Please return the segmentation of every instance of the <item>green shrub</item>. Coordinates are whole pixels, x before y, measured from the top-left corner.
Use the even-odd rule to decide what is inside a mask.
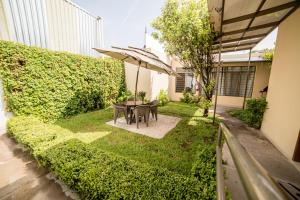
[[[265,98],[258,98],[256,99],[250,99],[246,101],[246,109],[244,110],[234,110],[230,112],[231,115],[240,119],[246,123],[250,126],[260,129],[263,118],[264,113],[267,108],[267,102]]]
[[[205,97],[201,96],[199,100],[199,103],[198,103],[200,107],[200,108],[204,109],[208,109],[213,105],[211,100],[206,99]]]
[[[133,93],[132,95],[131,91],[127,90],[126,91],[122,91],[120,95],[117,100],[117,102],[120,102],[118,103],[123,102],[124,102],[128,100],[128,98],[133,97]]]
[[[216,174],[216,168],[215,170],[216,162],[216,154],[215,147],[214,145],[210,146],[205,146],[201,145],[198,150],[197,155],[198,160],[193,164],[192,171],[193,176],[200,180],[204,185],[201,186],[205,188],[205,190],[203,190],[203,196],[210,196],[211,199],[216,199],[215,193],[216,189],[216,178],[215,180]]]
[[[204,167],[211,167],[211,173],[207,174],[206,170],[201,165],[201,161],[194,168],[194,177],[190,177],[171,172],[166,169],[154,167],[110,153],[84,143],[76,139],[72,139],[76,134],[52,124],[46,124],[33,117],[14,117],[9,122],[9,132],[17,141],[26,145],[36,157],[41,164],[49,169],[61,180],[71,188],[77,191],[82,199],[215,199],[215,191],[214,172],[214,166],[215,162],[210,160],[208,156],[213,156],[209,150],[203,150],[199,155],[199,159],[212,163],[206,163]],[[35,151],[39,151],[37,155]]]
[[[18,116],[13,118],[9,120],[8,125],[8,134],[12,136],[18,142],[24,145],[30,150],[35,157],[40,156],[40,153],[46,149],[62,141],[72,138],[75,135],[71,131],[52,124],[48,124],[44,123],[35,117],[31,116]]]
[[[167,94],[164,90],[160,90],[158,97],[159,103],[162,107],[163,106],[167,104],[169,100],[168,99],[168,95]]]
[[[168,170],[152,167],[146,164],[142,164],[138,162],[106,152],[90,148],[83,144],[77,140],[72,140],[65,143],[57,145],[56,147],[48,151],[46,156],[48,167],[66,183],[69,183],[69,186],[77,191],[83,199],[195,199],[199,198],[201,191],[201,187],[198,181],[194,178],[190,178],[170,172]]]
[[[272,62],[274,54],[274,49],[264,49],[262,57],[264,59],[267,61],[268,61]]]
[[[4,41],[0,41],[0,76],[3,81],[5,96],[7,101],[8,109],[16,115],[34,115],[46,121],[51,121],[71,115],[105,107],[115,101],[125,87],[124,78],[124,67],[121,62],[106,58],[101,59],[61,52],[55,52],[40,48],[27,46],[11,42]]]
[[[185,103],[192,103],[194,99],[194,96],[191,90],[187,89],[186,88],[183,92],[183,98],[182,98],[179,100]]]

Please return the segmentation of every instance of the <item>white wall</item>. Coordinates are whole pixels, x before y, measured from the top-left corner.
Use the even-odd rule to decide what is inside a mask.
[[[6,111],[6,105],[4,99],[4,93],[3,88],[2,81],[0,78],[0,135],[4,133],[6,133],[6,124],[7,120],[13,115],[11,113]]]
[[[96,47],[103,47],[103,41],[102,20],[90,14],[86,11],[68,0],[0,0],[0,39],[14,41],[26,44],[32,46],[36,46],[53,50],[62,51],[66,51],[79,54],[93,56],[99,56],[99,54],[91,48]]]
[[[139,76],[138,83],[137,92],[142,91],[146,92],[146,98],[149,99],[151,98],[151,71],[147,69],[141,67],[139,72]],[[127,89],[130,90],[133,95],[135,91],[135,87],[137,71],[138,67],[135,65],[127,63],[125,63],[125,73]]]
[[[138,91],[145,91],[146,93],[146,97],[148,100],[152,100],[156,99],[161,89],[167,92],[168,92],[169,84],[169,77],[168,75],[163,73],[159,73],[155,71],[146,69],[141,67],[139,75],[138,87]],[[146,35],[146,44],[147,50],[148,50],[154,53],[158,56],[160,57],[160,59],[167,63],[169,62],[167,57],[164,52],[163,54],[163,49],[161,45],[149,35]],[[125,63],[125,70],[127,89],[131,91],[134,95],[135,87],[136,76],[137,70],[137,66],[127,63]]]
[[[150,100],[152,100],[157,99],[157,98],[161,89],[168,93],[169,87],[169,75],[163,73],[159,73],[155,71],[151,71],[151,95]],[[146,48],[157,55],[164,62],[169,64],[170,62],[167,56],[164,52],[163,46],[156,40],[150,35],[146,34]]]
[[[167,92],[168,95],[169,83],[169,76],[166,74],[160,73],[153,71],[151,73],[151,79],[152,85],[151,92],[151,96],[150,100],[154,100],[158,97],[160,90],[163,90]]]
[[[299,24],[300,14],[300,9],[298,9],[284,21],[279,26],[277,39],[270,77],[268,95],[267,93],[268,108],[265,112],[261,130],[272,143],[286,156],[290,159],[292,158],[300,128],[300,48],[300,28]]]

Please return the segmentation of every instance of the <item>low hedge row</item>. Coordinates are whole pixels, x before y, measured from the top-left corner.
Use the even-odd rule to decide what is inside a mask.
[[[9,121],[8,126],[9,134],[19,142],[23,144],[31,150],[33,154],[41,164],[49,169],[71,188],[77,191],[81,198],[86,199],[215,199],[215,182],[211,182],[215,177],[200,177],[204,181],[200,181],[194,177],[189,177],[171,172],[166,169],[153,167],[147,164],[143,164],[90,146],[74,138],[76,134],[52,124],[46,124],[41,122],[33,117],[14,117]],[[196,177],[199,176],[200,169],[195,165],[194,173]],[[200,156],[204,156],[208,150],[204,150],[204,153],[200,151]]]
[[[45,49],[35,47],[31,47],[16,43],[4,41],[0,41],[0,76],[3,82],[4,90],[8,108],[12,112],[17,115],[34,115],[46,121],[51,121],[71,115],[105,107],[115,101],[121,91],[125,89],[124,68],[123,63],[109,58],[100,59],[63,52],[56,52]]]

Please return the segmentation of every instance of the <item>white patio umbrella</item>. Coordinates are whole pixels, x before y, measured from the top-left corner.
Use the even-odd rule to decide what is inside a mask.
[[[135,102],[137,98],[137,89],[139,74],[140,67],[141,67],[170,75],[176,76],[180,76],[172,69],[172,67],[161,60],[159,58],[157,55],[144,49],[133,47],[124,48],[116,47],[112,47],[111,51],[106,49],[92,48],[98,52],[119,60],[133,64],[138,66],[137,75],[136,74],[135,95],[135,100],[134,98]]]

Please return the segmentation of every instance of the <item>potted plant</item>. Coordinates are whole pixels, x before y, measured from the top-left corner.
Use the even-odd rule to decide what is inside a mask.
[[[146,94],[146,92],[144,91],[140,91],[138,94],[138,95],[144,104],[144,102]]]

